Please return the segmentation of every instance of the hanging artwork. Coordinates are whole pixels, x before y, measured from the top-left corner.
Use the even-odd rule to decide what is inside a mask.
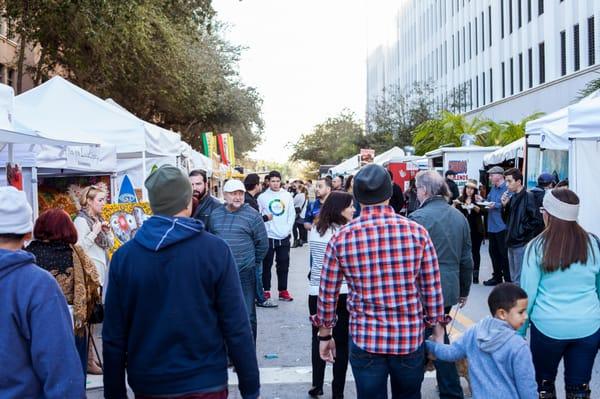
[[[138,202],[134,188],[129,176],[125,175],[121,184],[119,191],[118,198],[118,203],[134,203]]]
[[[119,247],[133,238],[141,226],[152,214],[149,203],[141,202],[139,203],[106,204],[102,211],[103,217],[109,224],[109,226],[113,233],[115,238],[115,243],[113,247],[108,250],[111,256]]]
[[[91,185],[95,185],[99,187],[107,193],[107,202],[111,202],[110,193],[110,176],[74,176],[44,177],[38,177],[38,198],[40,214],[48,209],[55,208],[59,208],[63,209],[73,218],[76,216],[79,209],[79,195],[84,188]]]
[[[15,164],[7,163],[6,168],[8,185],[12,186],[16,188],[21,191],[23,190],[23,178],[21,170],[19,165]]]

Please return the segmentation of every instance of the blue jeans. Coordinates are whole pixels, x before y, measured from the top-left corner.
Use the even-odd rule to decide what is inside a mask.
[[[256,285],[256,300],[258,303],[262,303],[266,301],[265,295],[264,294],[264,290],[262,282],[262,278],[263,270],[262,262],[261,262],[256,265],[255,269]]]
[[[245,303],[255,343],[256,343],[257,329],[257,322],[255,301],[256,291],[256,273],[254,268],[248,268],[239,272],[240,281],[242,290],[242,293]]]
[[[585,338],[560,340],[551,338],[546,336],[537,329],[533,323],[531,323],[531,335],[530,342],[531,350],[538,386],[540,386],[542,380],[554,382],[556,378],[559,363],[564,357],[564,372],[565,386],[572,386],[589,383],[591,379],[592,370],[600,342],[600,330],[593,334]]]
[[[84,376],[84,381],[87,375],[88,351],[88,345],[92,345],[88,340],[88,335],[87,328],[83,336],[75,335],[75,343],[78,354],[82,365]]]
[[[421,387],[424,376],[424,369],[425,353],[423,344],[416,352],[405,355],[391,355],[375,354],[364,351],[351,341],[350,346],[350,361],[357,389],[357,399],[387,399],[387,386],[388,374],[391,378],[392,398],[421,399]]]

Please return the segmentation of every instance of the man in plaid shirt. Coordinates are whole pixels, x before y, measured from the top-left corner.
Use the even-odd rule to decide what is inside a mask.
[[[439,340],[443,333],[441,325],[445,320],[440,274],[435,249],[425,228],[396,214],[388,204],[392,193],[391,179],[383,167],[372,164],[364,167],[357,174],[354,181],[354,195],[362,207],[361,215],[341,229],[329,242],[325,255],[318,300],[318,311],[314,321],[319,327],[320,352],[323,359],[331,362],[335,361],[335,343],[330,334],[336,321],[335,314],[336,304],[342,280],[346,279],[349,288],[348,307],[350,314],[350,361],[355,379],[358,398],[387,398],[387,379],[390,374],[393,398],[420,398],[420,390],[424,375],[424,332],[426,325],[434,327],[434,337]]]

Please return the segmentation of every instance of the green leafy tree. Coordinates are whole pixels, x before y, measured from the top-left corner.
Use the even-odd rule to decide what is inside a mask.
[[[232,132],[236,142],[236,151],[241,155],[254,148],[261,140],[263,123],[260,112],[261,100],[256,90],[241,84],[236,67],[241,49],[223,40],[219,23],[215,19],[210,0],[157,0],[135,1],[109,0],[54,1],[50,0],[0,0],[0,6],[4,11],[2,16],[8,20],[10,30],[21,37],[22,42],[39,49],[39,62],[30,71],[38,84],[53,74],[59,73],[85,89],[103,98],[110,97],[141,118],[182,133],[184,138],[195,147],[199,147],[198,133],[203,131]]]
[[[600,77],[594,79],[587,83],[585,87],[580,91],[579,92],[577,98],[575,99],[575,103],[586,97],[599,90],[600,90]],[[600,74],[599,71],[595,73]]]
[[[316,125],[312,131],[301,136],[297,143],[291,145],[293,152],[291,158],[292,161],[309,161],[319,164],[336,164],[353,155],[355,155],[359,152],[360,148],[357,144],[364,135],[364,131],[363,126],[354,113],[348,110],[343,110],[338,116],[328,118],[325,122]]]

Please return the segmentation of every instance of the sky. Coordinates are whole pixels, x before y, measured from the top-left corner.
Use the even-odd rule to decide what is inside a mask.
[[[295,143],[302,133],[310,132],[314,126],[339,113],[345,108],[352,110],[363,120],[366,101],[366,64],[368,33],[367,0],[212,0],[219,20],[228,24],[224,36],[231,42],[245,47],[238,67],[243,84],[257,88],[264,101],[262,109],[265,123],[264,142],[250,156],[255,159],[284,162],[290,157],[291,150],[285,147],[290,142]]]

